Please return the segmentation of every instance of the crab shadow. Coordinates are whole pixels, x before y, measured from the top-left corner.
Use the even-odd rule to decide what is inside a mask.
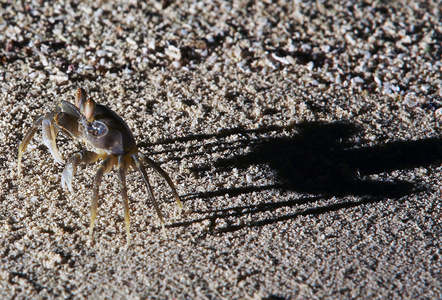
[[[256,143],[252,151],[245,155],[217,160],[214,165],[218,171],[235,168],[244,169],[252,165],[260,165],[265,164],[275,171],[280,183],[280,188],[304,193],[317,194],[327,197],[352,195],[361,196],[396,198],[410,193],[414,187],[412,183],[404,181],[386,181],[366,179],[362,179],[366,175],[423,165],[437,160],[440,152],[428,153],[435,147],[416,147],[415,142],[402,142],[373,147],[358,147],[348,142],[348,139],[356,133],[357,129],[349,123],[306,123],[297,125],[298,133],[286,138],[266,138]]]
[[[245,130],[235,129],[223,132],[219,135],[195,136],[194,138],[203,141],[207,138],[216,137],[221,146],[232,147],[231,143],[223,143],[221,138],[238,133],[246,139],[235,147],[250,147],[251,151],[246,154],[216,160],[212,166],[196,166],[193,171],[201,175],[206,172],[224,172],[234,169],[246,169],[253,165],[267,165],[275,172],[277,179],[275,184],[263,186],[252,186],[218,190],[188,195],[184,198],[212,198],[225,195],[233,196],[272,189],[284,191],[293,191],[308,194],[304,197],[287,201],[262,203],[257,205],[242,206],[206,211],[207,217],[189,222],[178,223],[170,226],[180,226],[209,219],[214,221],[219,218],[224,218],[275,210],[281,207],[292,207],[336,197],[343,199],[337,204],[335,199],[332,204],[303,210],[294,214],[256,221],[250,224],[233,225],[217,231],[232,231],[247,226],[258,226],[295,218],[301,215],[317,215],[332,211],[381,201],[385,199],[395,199],[415,193],[426,188],[420,184],[408,181],[372,179],[369,175],[430,165],[440,163],[442,147],[442,141],[436,138],[413,141],[399,141],[371,147],[362,147],[349,141],[358,131],[357,127],[350,123],[331,123],[310,122],[295,125],[296,131],[281,127],[272,127],[253,130]],[[288,131],[294,133],[287,137],[264,137],[256,139],[248,138],[251,134],[267,136],[270,131]],[[357,201],[350,201],[344,197],[350,195],[356,196]]]

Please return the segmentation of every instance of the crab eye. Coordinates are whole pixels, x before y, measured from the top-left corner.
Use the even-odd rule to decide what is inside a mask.
[[[86,100],[87,95],[85,90],[82,88],[80,88],[77,90],[75,102],[76,106],[81,110],[79,111],[83,111]]]
[[[90,99],[88,100],[87,100],[84,106],[84,113],[87,119],[89,120],[94,116],[96,108],[96,103],[94,100]]]
[[[102,122],[98,121],[94,121],[94,122],[89,123],[87,129],[89,135],[96,137],[101,137],[107,134],[108,132],[108,127]]]

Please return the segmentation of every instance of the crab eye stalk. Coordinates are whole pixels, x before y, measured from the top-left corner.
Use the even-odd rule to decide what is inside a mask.
[[[82,113],[84,111],[84,107],[86,102],[87,93],[86,92],[83,88],[79,88],[76,93],[75,103],[76,105]]]
[[[85,104],[84,107],[84,113],[85,115],[87,120],[90,121],[93,117],[95,113],[96,109],[96,103],[94,100],[90,99],[88,99]]]

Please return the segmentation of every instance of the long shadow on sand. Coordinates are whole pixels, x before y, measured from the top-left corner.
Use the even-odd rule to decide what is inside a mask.
[[[223,189],[190,195],[186,198],[210,198],[227,194],[233,196],[270,189],[291,190],[315,195],[289,201],[264,203],[258,205],[234,207],[204,212],[211,215],[206,218],[190,222],[197,222],[207,219],[213,220],[233,216],[239,216],[256,212],[271,211],[283,206],[290,207],[325,199],[350,195],[359,196],[359,201],[335,203],[326,206],[307,209],[297,213],[276,218],[257,221],[248,225],[233,226],[221,231],[229,231],[239,229],[245,226],[259,226],[288,219],[307,214],[318,214],[369,203],[379,202],[386,198],[395,199],[414,193],[421,188],[416,183],[404,181],[386,181],[362,179],[366,175],[430,165],[440,163],[442,150],[442,141],[436,138],[388,143],[381,146],[363,147],[350,143],[349,138],[357,132],[357,128],[351,123],[321,123],[311,122],[294,125],[297,130],[291,136],[282,138],[266,137],[258,139],[247,139],[250,134],[263,134],[272,131],[290,130],[291,128],[272,127],[255,130],[245,130],[235,129],[223,132],[218,135],[210,135],[186,137],[186,140],[195,139],[201,141],[215,137],[221,147],[251,147],[251,151],[246,154],[218,160],[211,166],[199,166],[194,168],[194,172],[203,173],[215,167],[215,173],[235,168],[247,168],[252,165],[266,164],[274,170],[278,178],[278,184],[258,187],[253,186],[229,189]],[[236,144],[222,142],[221,138],[238,133],[246,139]],[[183,226],[186,222],[170,226]]]

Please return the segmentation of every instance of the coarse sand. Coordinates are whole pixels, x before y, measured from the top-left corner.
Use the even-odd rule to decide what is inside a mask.
[[[0,299],[351,299],[442,299],[441,119],[442,115],[442,11],[439,1],[167,1],[19,1],[0,1],[0,185]],[[43,144],[40,129],[22,157],[23,175],[17,176],[17,153],[19,144],[38,116],[54,109],[60,100],[72,101],[77,87],[85,88],[92,98],[116,111],[132,129],[140,150],[158,163],[170,174],[186,209],[180,217],[169,186],[151,168],[147,172],[165,218],[167,239],[161,234],[161,226],[140,175],[133,170],[128,173],[132,242],[127,248],[122,206],[116,168],[103,178],[94,238],[88,236],[92,191],[97,164],[79,166],[74,181],[74,193],[63,189],[60,181],[64,165],[56,163]],[[56,140],[65,159],[84,147],[62,132]]]

